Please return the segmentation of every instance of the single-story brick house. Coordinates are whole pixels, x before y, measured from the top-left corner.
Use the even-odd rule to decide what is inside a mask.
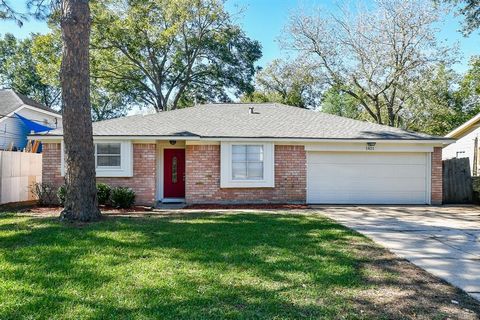
[[[157,202],[182,201],[189,203],[256,203],[369,204],[440,204],[442,200],[442,148],[453,140],[350,119],[284,105],[283,104],[209,104],[150,115],[138,115],[93,123],[93,128],[98,182],[132,187],[137,195],[137,203],[150,205]],[[64,175],[62,129],[33,137],[43,140],[43,182],[62,185]]]

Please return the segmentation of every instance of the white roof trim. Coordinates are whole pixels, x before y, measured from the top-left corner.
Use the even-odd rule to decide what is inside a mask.
[[[18,108],[6,115],[1,117],[0,119],[0,123],[8,119],[14,115],[14,113],[18,112],[20,110],[25,106],[23,105],[19,106]]]
[[[466,129],[480,120],[480,113],[479,113],[471,119],[465,122],[465,123],[454,129],[452,131],[445,135],[445,137],[449,138],[453,138],[454,137],[459,133],[465,131]]]
[[[24,104],[19,108],[16,110],[19,111],[22,109],[28,109],[42,113],[55,117],[60,118],[62,118],[62,115],[39,108],[37,108],[37,107],[25,104]]]
[[[25,104],[23,104],[18,107],[18,108],[4,116],[3,115],[0,119],[0,123],[12,117],[16,113],[17,113],[23,109],[29,109],[38,112],[42,113],[55,117],[62,119],[62,116],[53,112],[51,112],[32,106]]]

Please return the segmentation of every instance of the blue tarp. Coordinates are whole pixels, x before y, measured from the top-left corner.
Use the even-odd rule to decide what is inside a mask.
[[[14,113],[16,117],[18,117],[24,124],[28,129],[28,133],[35,132],[35,133],[49,131],[54,129],[33,121],[26,118],[16,113]]]

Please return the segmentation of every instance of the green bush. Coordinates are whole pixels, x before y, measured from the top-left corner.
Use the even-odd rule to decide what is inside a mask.
[[[98,202],[100,205],[105,205],[109,203],[111,201],[110,200],[112,189],[110,186],[104,183],[98,183],[96,186],[97,190],[97,194]]]
[[[65,202],[66,194],[66,187],[67,186],[63,185],[58,188],[57,193],[58,200],[61,206],[64,206]]]
[[[133,206],[135,202],[135,193],[131,188],[125,187],[116,187],[111,190],[111,203],[114,207],[121,208],[129,208]]]

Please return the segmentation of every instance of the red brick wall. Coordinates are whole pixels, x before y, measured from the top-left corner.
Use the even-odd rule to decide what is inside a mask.
[[[153,205],[155,201],[156,179],[156,144],[133,144],[133,177],[117,178],[97,178],[97,182],[101,182],[106,183],[112,186],[126,186],[132,188],[136,194],[136,203],[142,205]],[[58,186],[64,183],[64,179],[61,175],[60,167],[61,165],[61,154],[60,143],[43,143],[43,160],[42,162],[43,182]]]
[[[434,205],[442,204],[443,196],[443,175],[442,170],[443,172],[442,165],[442,147],[435,147],[431,157],[431,204]]]
[[[58,187],[64,184],[64,179],[61,175],[61,143],[42,143],[42,182],[50,184],[56,187]]]
[[[304,203],[306,200],[306,153],[303,146],[281,145],[275,146],[275,188],[220,188],[220,145],[187,145],[186,150],[186,203],[193,203]]]
[[[156,144],[133,144],[133,177],[117,178],[97,178],[97,182],[101,182],[106,183],[112,186],[126,186],[132,188],[136,194],[136,204],[147,205],[153,205],[155,201],[156,179]]]

